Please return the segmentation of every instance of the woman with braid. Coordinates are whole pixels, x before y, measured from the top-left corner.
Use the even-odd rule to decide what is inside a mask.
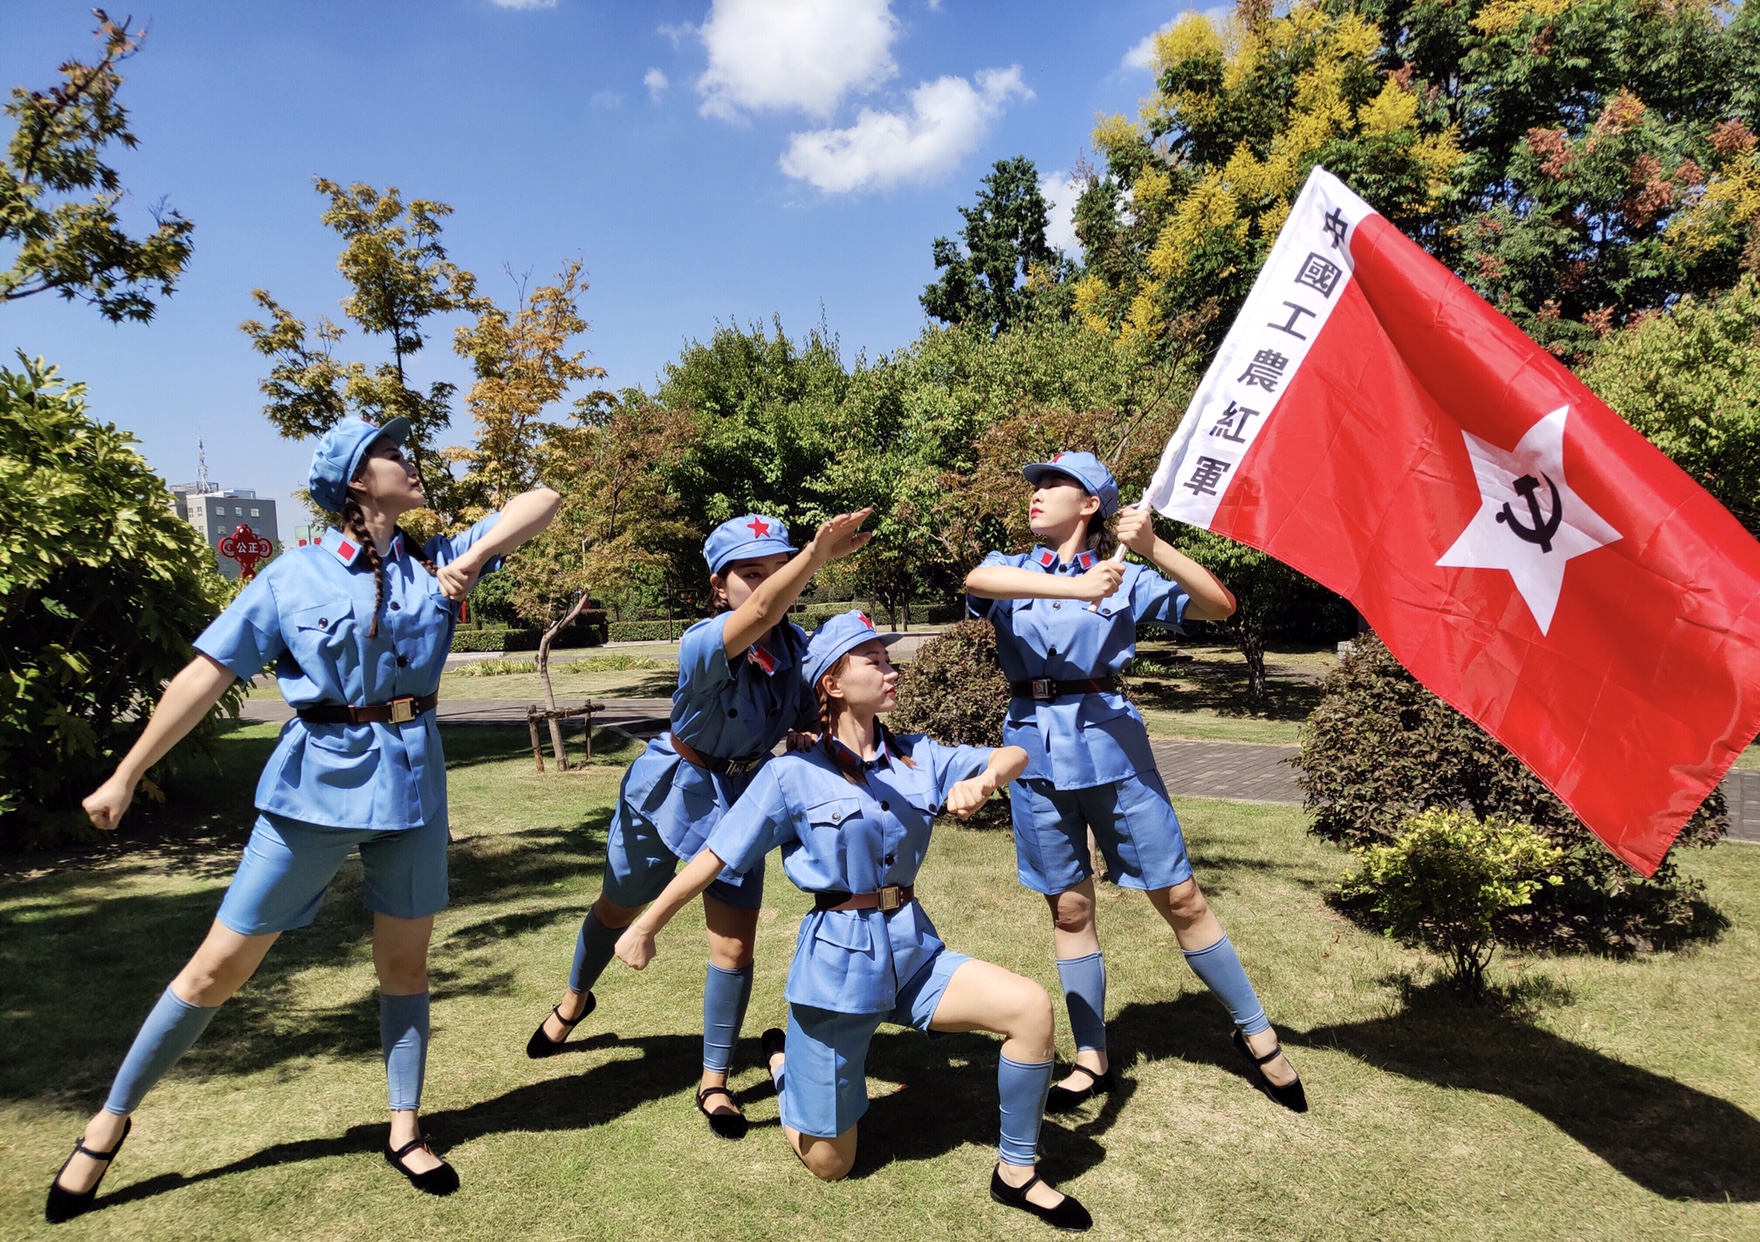
[[[142,734],[112,776],[83,803],[94,827],[115,829],[141,777],[205,716],[236,678],[249,679],[270,663],[295,717],[285,727],[255,791],[258,816],[237,873],[203,942],[148,1015],[114,1081],[104,1107],[92,1118],[49,1190],[45,1216],[53,1224],[88,1211],[146,1093],[197,1039],[222,1003],[250,978],[280,933],[311,923],[328,883],[346,856],[358,848],[363,866],[362,899],[374,915],[373,956],[380,987],[380,1024],[392,1119],[385,1159],[421,1191],[442,1196],[458,1188],[457,1174],[429,1146],[417,1120],[430,1025],[426,960],[434,916],[447,902],[447,814],[444,763],[433,708],[460,605],[481,574],[550,523],[560,499],[544,487],[522,495],[460,535],[435,537],[419,552],[397,526],[400,516],[424,504],[419,478],[401,451],[410,423],[396,417],[381,427],[346,419],[324,435],[313,457],[308,489],[316,503],[344,515],[346,527],[272,561],[195,641],[196,657],[169,685]]]
[[[602,892],[582,921],[566,989],[527,1042],[528,1057],[553,1056],[597,1004],[592,988],[609,962],[620,933],[666,885],[679,865],[697,854],[704,840],[790,731],[813,728],[812,695],[800,673],[807,638],[785,615],[820,566],[861,548],[871,536],[857,531],[872,509],[833,517],[797,555],[781,520],[755,513],[727,520],[711,533],[703,548],[717,614],[683,633],[669,732],[651,740],[626,773],[608,835]],[[704,997],[703,1069],[695,1103],[715,1135],[732,1141],[743,1137],[748,1125],[726,1085],[733,1050],[751,992],[753,951],[763,890],[763,866],[717,876],[703,894],[709,946]]]

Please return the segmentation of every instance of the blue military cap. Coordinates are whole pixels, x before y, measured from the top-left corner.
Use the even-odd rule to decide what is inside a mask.
[[[1045,473],[1060,473],[1076,480],[1090,494],[1099,498],[1101,503],[1100,513],[1103,518],[1110,518],[1119,508],[1119,495],[1115,480],[1109,470],[1093,454],[1085,452],[1060,452],[1047,462],[1033,463],[1024,467],[1022,472],[1028,481],[1037,485]]]
[[[406,442],[411,432],[410,420],[395,416],[380,427],[357,418],[343,419],[326,431],[315,449],[308,479],[308,489],[313,499],[329,512],[341,512],[347,495],[347,485],[358,470],[361,460],[373,442],[383,436],[400,445]]]
[[[725,522],[712,531],[704,544],[703,553],[711,574],[718,574],[732,561],[758,558],[780,553],[792,553],[797,550],[789,542],[786,527],[780,520],[766,515],[748,514]]]
[[[830,618],[817,629],[810,639],[803,667],[804,676],[809,686],[816,686],[820,678],[846,653],[865,642],[878,638],[873,622],[861,611],[850,611]]]

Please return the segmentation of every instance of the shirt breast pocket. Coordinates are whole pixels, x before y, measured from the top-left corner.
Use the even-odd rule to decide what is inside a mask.
[[[872,949],[873,942],[868,919],[860,912],[828,912],[823,915],[815,932],[815,940],[852,952],[865,953]]]
[[[301,666],[308,669],[334,659],[344,648],[353,611],[352,600],[340,599],[291,611],[286,618],[284,634],[290,649]]]
[[[840,829],[846,821],[859,815],[861,807],[858,799],[849,797],[828,800],[812,805],[806,809],[806,819],[810,828],[836,830]]]

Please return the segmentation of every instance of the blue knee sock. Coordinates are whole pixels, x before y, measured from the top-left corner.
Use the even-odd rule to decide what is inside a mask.
[[[416,1110],[420,1104],[430,1030],[430,993],[395,995],[380,994],[381,1039],[389,1092],[389,1106],[392,1111]]]
[[[571,970],[569,984],[570,989],[580,993],[589,991],[613,956],[616,943],[621,934],[621,929],[610,929],[602,926],[590,909],[581,926]]]
[[[703,1064],[705,1069],[725,1073],[730,1068],[733,1048],[744,1019],[752,988],[753,968],[750,964],[736,971],[728,971],[710,963],[707,968],[704,995],[704,1035]]]
[[[1225,933],[1221,939],[1204,949],[1182,952],[1193,971],[1222,1003],[1243,1035],[1255,1034],[1268,1029],[1270,1025],[1228,937]]]
[[[168,986],[144,1022],[118,1072],[105,1105],[105,1111],[120,1115],[132,1114],[145,1095],[200,1036],[219,1008],[192,1005],[181,1000]]]
[[[1104,1018],[1106,981],[1104,958],[1099,951],[1082,957],[1071,959],[1057,959],[1056,963],[1066,1001],[1070,1023],[1078,1050],[1104,1050],[1106,1046]]]
[[[999,1153],[1002,1162],[1020,1166],[1032,1166],[1037,1160],[1037,1145],[1047,1096],[1052,1081],[1053,1060],[1027,1064],[1016,1062],[1004,1055],[999,1057],[998,1074],[1001,1129]]]

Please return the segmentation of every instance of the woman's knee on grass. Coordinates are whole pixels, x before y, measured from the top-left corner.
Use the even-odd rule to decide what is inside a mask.
[[[837,1181],[847,1176],[853,1168],[856,1151],[854,1127],[834,1139],[798,1135],[797,1153],[808,1170],[823,1181]]]

